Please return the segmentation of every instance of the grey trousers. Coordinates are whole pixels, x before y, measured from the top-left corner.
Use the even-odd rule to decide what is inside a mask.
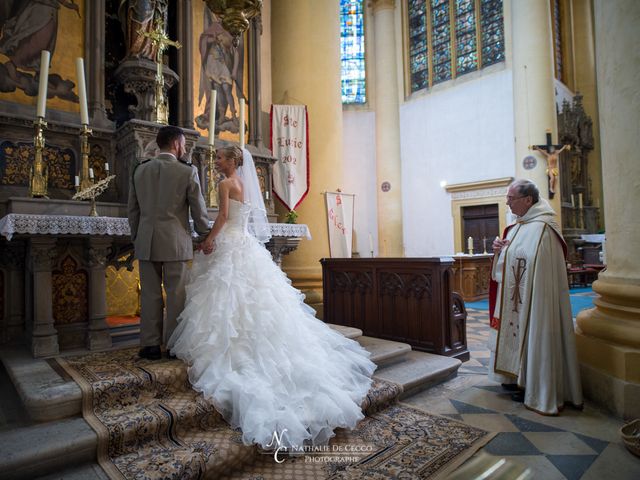
[[[188,270],[186,261],[159,262],[145,261],[139,261],[141,292],[140,344],[143,347],[161,345],[169,339],[177,325],[177,318],[184,308],[186,294],[185,289],[186,275]],[[166,294],[166,327],[164,331],[165,336],[163,341],[163,303],[162,288],[163,283]]]

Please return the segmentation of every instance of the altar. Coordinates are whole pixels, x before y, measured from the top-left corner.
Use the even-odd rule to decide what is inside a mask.
[[[115,288],[109,278],[123,267],[130,271],[135,268],[128,219],[118,216],[100,216],[12,213],[0,217],[0,249],[0,332],[3,341],[26,341],[35,357],[55,355],[62,351],[83,349],[98,350],[110,348],[112,344],[112,330],[107,322],[109,313],[108,297],[118,296],[108,290]],[[311,238],[307,225],[271,223],[272,238],[266,246],[277,263],[283,256],[296,248],[302,237]],[[17,205],[30,205],[31,210],[45,209],[72,212],[89,208],[86,203],[58,200],[51,201],[16,198],[6,203],[4,208],[15,209]],[[104,208],[111,213],[118,213],[124,206],[98,204],[98,208]],[[129,292],[137,296],[137,274],[129,275],[129,281],[135,283]]]
[[[454,261],[452,268],[454,276],[452,289],[461,295],[465,302],[472,302],[488,298],[489,292],[489,286],[491,278],[491,270],[493,258],[493,254],[459,254],[452,256]]]

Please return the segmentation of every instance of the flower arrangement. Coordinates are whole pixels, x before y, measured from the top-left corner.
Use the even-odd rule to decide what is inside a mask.
[[[295,210],[292,210],[288,212],[285,217],[285,223],[292,224],[296,224],[296,221],[298,217],[297,211],[296,213]]]

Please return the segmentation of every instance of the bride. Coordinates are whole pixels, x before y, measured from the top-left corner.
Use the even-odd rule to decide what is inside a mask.
[[[234,428],[241,428],[243,441],[247,445],[255,443],[265,448],[273,447],[272,438],[283,436],[279,446],[290,447],[327,444],[335,428],[353,428],[363,416],[360,405],[371,385],[371,376],[375,368],[366,351],[356,342],[346,338],[315,318],[313,309],[303,303],[304,295],[294,288],[260,242],[268,242],[270,231],[253,161],[248,151],[233,146],[219,149],[215,161],[216,169],[227,177],[219,183],[220,207],[215,223],[202,245],[203,254],[195,255],[187,288],[187,300],[178,325],[168,343],[171,353],[188,363],[189,378],[194,388],[205,396]]]

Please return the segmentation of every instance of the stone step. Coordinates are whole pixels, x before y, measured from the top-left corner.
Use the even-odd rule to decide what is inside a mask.
[[[362,336],[363,332],[357,328],[339,325],[333,324],[326,324],[331,328],[337,331],[347,338],[351,339],[355,339]]]
[[[361,336],[356,339],[365,349],[371,353],[370,359],[380,368],[381,367],[398,363],[404,361],[408,353],[411,352],[411,346],[404,343],[365,336]]]
[[[109,480],[109,479],[100,466],[96,463],[89,463],[82,465],[68,468],[55,473],[44,475],[46,476],[39,477],[35,480]]]
[[[0,479],[32,479],[76,465],[81,465],[95,461],[96,455],[97,436],[90,426],[80,417],[67,419],[0,432]]]
[[[412,351],[406,354],[404,361],[383,367],[379,369],[374,373],[374,377],[401,385],[403,388],[403,392],[400,396],[401,399],[409,397],[421,391],[443,382],[457,375],[457,371],[462,362],[458,359],[417,351]]]

